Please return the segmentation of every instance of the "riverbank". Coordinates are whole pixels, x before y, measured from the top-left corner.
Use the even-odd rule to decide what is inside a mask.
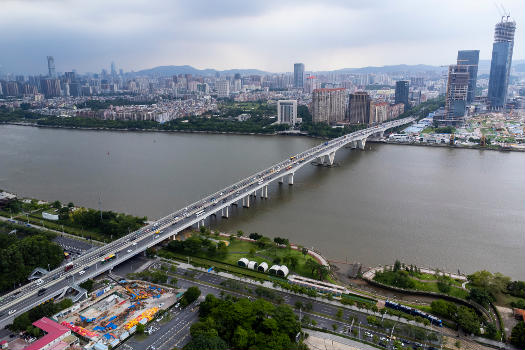
[[[483,147],[479,145],[459,145],[441,144],[421,143],[417,143],[399,142],[384,140],[368,140],[367,143],[376,143],[393,145],[404,146],[409,146],[430,147],[439,148],[462,149],[469,149],[485,151],[514,152],[525,152],[525,147],[521,148],[513,148],[515,147],[504,148],[500,146],[495,146]]]

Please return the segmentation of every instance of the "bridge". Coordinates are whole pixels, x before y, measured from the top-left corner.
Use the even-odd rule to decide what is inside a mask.
[[[63,266],[49,272],[37,280],[29,283],[3,296],[0,300],[0,327],[10,324],[15,317],[39,304],[52,298],[65,295],[71,289],[81,291],[77,284],[92,278],[137,255],[167,239],[173,238],[180,232],[193,225],[204,225],[205,220],[212,215],[221,215],[225,218],[229,217],[229,208],[240,204],[247,209],[259,193],[260,198],[268,198],[268,186],[275,182],[293,184],[295,173],[307,164],[315,161],[319,164],[333,165],[337,150],[346,146],[364,149],[368,137],[374,134],[382,135],[385,130],[413,122],[416,118],[410,117],[381,124],[364,129],[330,140],[291,157],[231,185],[133,232],[95,250],[87,252],[72,262],[73,266],[68,270]]]

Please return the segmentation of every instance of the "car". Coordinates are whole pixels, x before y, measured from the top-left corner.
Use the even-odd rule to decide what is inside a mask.
[[[10,315],[14,314],[17,310],[15,309],[11,309],[13,310],[9,310],[8,314]]]
[[[43,288],[39,290],[37,294],[39,296],[43,295],[44,293],[45,295],[46,289],[47,288]]]
[[[138,244],[135,242],[131,245],[136,246]]]
[[[35,285],[39,285],[43,284],[43,281],[40,277],[35,283],[37,284]]]
[[[79,275],[83,275],[86,271],[85,270],[81,270],[79,273]]]
[[[128,249],[127,252],[127,253],[131,253],[133,250],[132,249]]]

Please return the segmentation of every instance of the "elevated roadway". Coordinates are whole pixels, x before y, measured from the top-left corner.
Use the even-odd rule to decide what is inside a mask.
[[[381,124],[364,129],[330,140],[291,157],[235,183],[133,232],[95,250],[89,251],[72,261],[73,267],[66,272],[64,266],[51,271],[40,279],[27,284],[1,297],[0,302],[0,327],[10,324],[16,316],[51,298],[63,295],[69,290],[84,281],[111,269],[126,260],[165,240],[173,237],[185,229],[193,225],[204,225],[204,220],[210,216],[219,214],[225,217],[229,217],[229,207],[241,204],[247,208],[259,192],[261,198],[268,198],[268,186],[274,182],[293,184],[294,174],[304,166],[313,161],[324,164],[333,165],[337,150],[348,145],[354,148],[364,149],[368,137],[373,134],[382,134],[385,130],[413,122],[416,118],[410,117]]]

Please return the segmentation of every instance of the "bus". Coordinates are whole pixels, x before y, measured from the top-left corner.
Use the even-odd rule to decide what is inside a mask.
[[[198,211],[197,213],[194,214],[198,217],[201,216],[204,214],[205,210],[200,210],[202,211]]]
[[[102,261],[99,261],[103,264],[107,262],[115,259],[116,258],[115,254],[111,254],[107,256],[100,260]]]

